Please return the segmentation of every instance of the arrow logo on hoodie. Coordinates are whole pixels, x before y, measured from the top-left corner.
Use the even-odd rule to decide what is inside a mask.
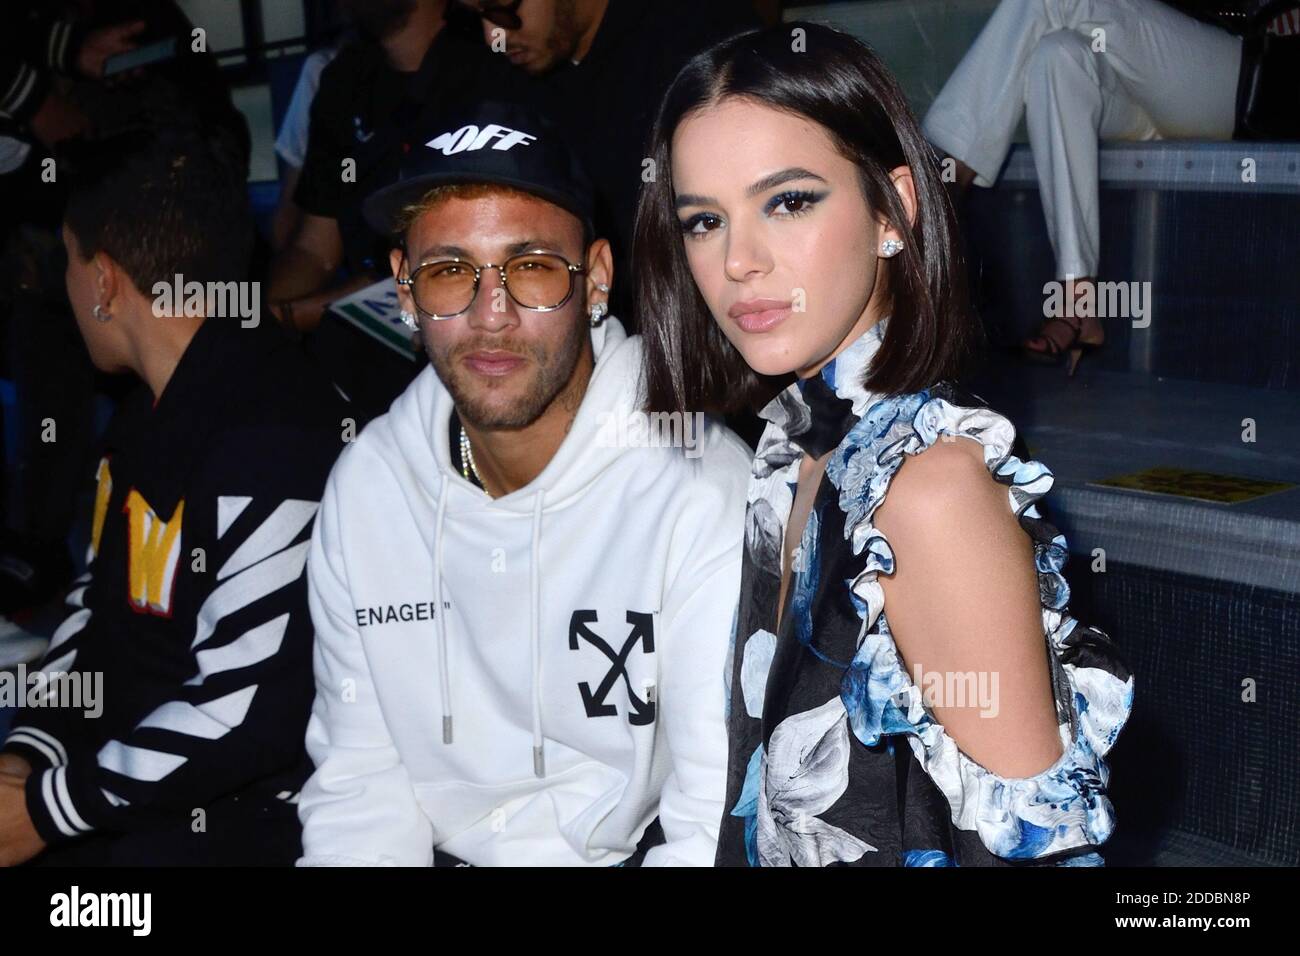
[[[616,652],[600,635],[592,631],[589,625],[596,623],[598,619],[597,610],[574,610],[571,619],[569,633],[569,648],[577,651],[580,638],[600,650],[613,665],[593,693],[589,682],[580,682],[579,686],[587,716],[594,717],[617,715],[617,707],[604,701],[621,675],[626,684],[631,710],[628,715],[629,723],[636,727],[654,722],[656,707],[654,700],[643,700],[635,694],[627,668],[627,661],[634,646],[641,641],[646,653],[654,653],[653,617],[651,613],[627,611],[626,618],[631,629],[620,651]]]

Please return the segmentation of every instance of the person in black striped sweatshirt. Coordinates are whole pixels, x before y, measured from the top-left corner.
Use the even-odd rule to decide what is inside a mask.
[[[69,297],[92,358],[101,371],[133,371],[145,386],[116,412],[99,465],[87,569],[66,594],[67,612],[42,663],[44,698],[25,701],[0,752],[0,863],[101,864],[288,864],[301,852],[295,794],[312,769],[303,745],[313,692],[305,568],[311,529],[328,472],[349,433],[348,407],[271,322],[261,322],[256,284],[246,282],[252,230],[241,177],[198,131],[128,133],[93,145],[68,160],[74,181],[64,223]],[[67,691],[103,686],[97,703]]]

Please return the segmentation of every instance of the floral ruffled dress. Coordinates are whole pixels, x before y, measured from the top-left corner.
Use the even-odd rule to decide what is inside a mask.
[[[883,337],[883,322],[871,328],[813,378],[794,382],[759,413],[769,422],[759,444],[748,494],[743,576],[727,687],[730,746],[727,798],[717,857],[719,865],[985,866],[1027,862],[1042,865],[1102,865],[1098,849],[1115,827],[1104,759],[1132,709],[1133,679],[1109,637],[1069,616],[1069,588],[1061,573],[1068,555],[1065,539],[1040,515],[1035,503],[1049,491],[1054,478],[1045,465],[1013,455],[1013,425],[974,396],[946,383],[895,398],[869,393],[861,384]],[[878,574],[893,574],[894,558],[888,542],[871,521],[904,457],[921,452],[946,434],[979,441],[992,478],[1006,486],[1009,505],[1034,543],[1043,625],[1064,753],[1052,766],[1031,778],[1002,778],[969,758],[936,720],[907,671],[891,635]],[[782,544],[803,454],[819,456],[834,448],[796,551],[780,633],[773,633],[780,590]]]

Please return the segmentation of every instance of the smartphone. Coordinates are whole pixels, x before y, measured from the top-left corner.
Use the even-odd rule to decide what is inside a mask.
[[[112,56],[105,63],[104,76],[107,77],[175,58],[177,47],[177,38],[173,36],[157,42],[142,46],[130,51]]]

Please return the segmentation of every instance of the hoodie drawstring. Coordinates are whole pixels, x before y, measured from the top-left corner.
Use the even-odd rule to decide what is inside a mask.
[[[434,585],[439,642],[438,650],[442,708],[442,735],[444,744],[451,744],[453,739],[453,724],[450,697],[450,683],[448,663],[447,634],[442,586],[443,542],[443,531],[447,502],[450,495],[449,483],[444,476],[437,514],[435,536],[435,556]]]
[[[543,498],[543,491],[539,488],[534,497],[530,575],[531,596],[530,619],[530,643],[532,662],[532,708],[534,772],[537,777],[545,777],[544,744],[541,723],[541,652],[539,634],[540,606],[540,538]]]
[[[545,777],[544,742],[542,729],[540,619],[540,539],[544,492],[540,489],[535,493],[532,523],[530,572],[530,627],[531,697],[534,774],[539,777]],[[453,720],[451,708],[447,629],[443,599],[443,538],[447,501],[450,495],[450,488],[445,486],[440,497],[436,519],[434,585],[438,631],[439,670],[442,705],[442,731],[444,745],[453,743]]]

